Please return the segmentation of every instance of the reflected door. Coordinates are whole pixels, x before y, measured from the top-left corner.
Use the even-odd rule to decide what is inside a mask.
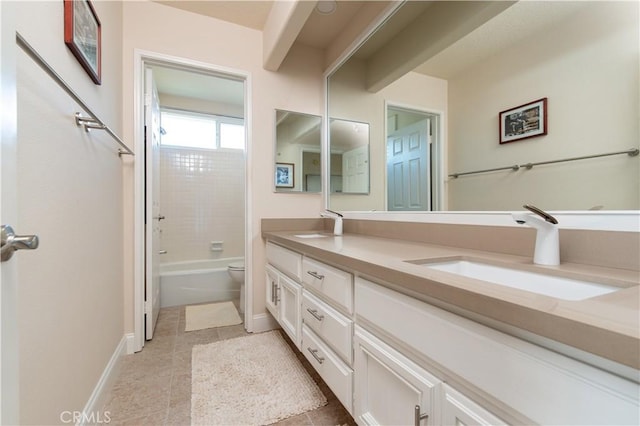
[[[389,135],[387,139],[387,207],[388,211],[420,211],[431,210],[431,185],[429,151],[429,133],[430,121],[427,119],[402,128]]]

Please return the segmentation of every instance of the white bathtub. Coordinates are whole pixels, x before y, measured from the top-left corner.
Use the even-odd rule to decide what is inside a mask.
[[[243,260],[243,257],[209,260],[195,260],[160,264],[160,301],[161,307],[173,306],[207,302],[226,301],[240,298],[240,285],[233,282],[227,271],[227,267],[230,263]]]

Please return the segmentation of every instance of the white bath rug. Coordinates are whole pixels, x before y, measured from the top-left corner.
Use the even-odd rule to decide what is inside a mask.
[[[206,345],[197,345],[192,348],[192,382],[191,417],[192,425],[266,425],[325,405],[327,400],[278,331],[272,331],[238,338],[216,342]]]
[[[223,302],[201,305],[192,305],[186,307],[186,320],[185,331],[191,331],[217,327],[227,326],[239,324],[242,322],[237,310],[232,302]]]

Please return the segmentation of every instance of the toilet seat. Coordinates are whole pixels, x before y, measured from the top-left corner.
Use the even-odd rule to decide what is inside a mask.
[[[228,270],[233,271],[244,271],[245,269],[244,261],[240,261],[236,262],[233,262],[228,265]]]

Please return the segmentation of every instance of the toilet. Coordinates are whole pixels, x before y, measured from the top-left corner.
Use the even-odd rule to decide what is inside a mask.
[[[229,263],[227,270],[229,275],[234,283],[240,283],[240,295],[239,310],[242,314],[244,310],[245,284],[245,269],[244,260],[240,261]]]

